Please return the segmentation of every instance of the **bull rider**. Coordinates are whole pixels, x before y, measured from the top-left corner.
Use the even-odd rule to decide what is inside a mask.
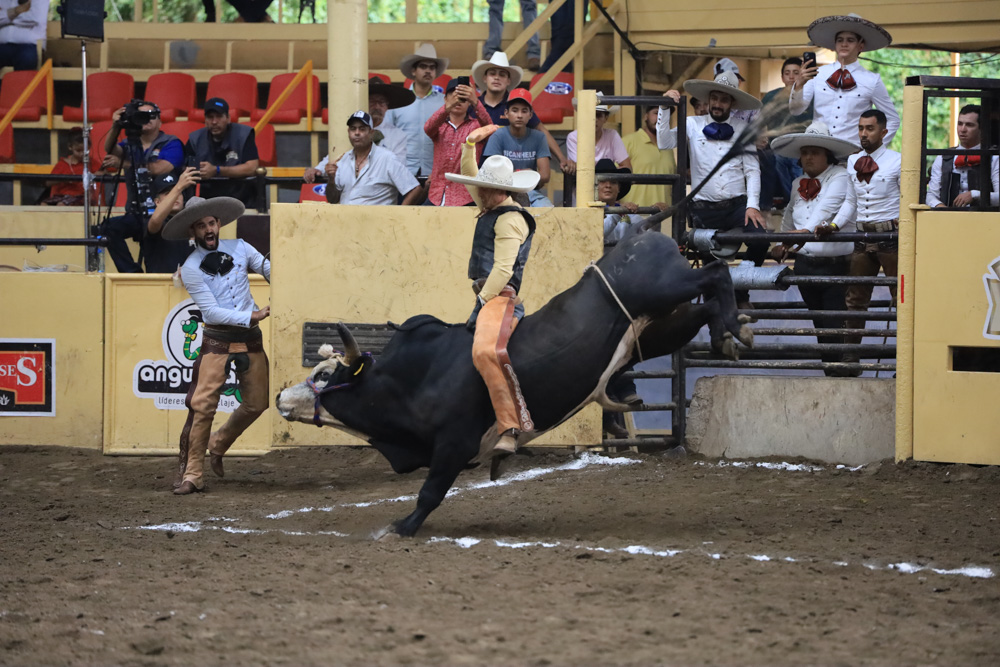
[[[251,270],[270,280],[270,261],[243,240],[219,240],[220,228],[237,219],[244,211],[243,203],[231,197],[200,198],[192,196],[183,210],[166,222],[162,237],[169,240],[195,239],[195,248],[180,269],[184,285],[202,313],[204,325],[201,347],[193,368],[192,381],[185,400],[188,416],[180,437],[179,478],[175,483],[174,495],[187,495],[203,490],[203,472],[206,449],[210,452],[212,470],[218,477],[224,477],[223,456],[233,443],[268,407],[268,365],[259,324],[271,314],[269,306],[258,309],[250,293],[249,274]],[[242,401],[219,430],[210,434],[221,391],[228,377],[231,363],[236,372]]]
[[[486,158],[480,170],[476,163],[476,144],[487,139],[500,128],[496,125],[490,125],[471,131],[463,145],[461,156],[461,174],[446,173],[447,180],[465,185],[479,210],[473,241],[468,273],[478,297],[466,327],[474,331],[473,362],[486,384],[497,419],[497,430],[500,435],[492,450],[482,453],[480,458],[491,457],[491,479],[499,479],[501,462],[516,451],[518,435],[535,430],[530,415],[521,393],[506,349],[509,338],[524,310],[518,295],[535,228],[534,218],[511,198],[511,193],[527,193],[536,187],[540,177],[534,170],[515,171],[509,158],[497,155]]]

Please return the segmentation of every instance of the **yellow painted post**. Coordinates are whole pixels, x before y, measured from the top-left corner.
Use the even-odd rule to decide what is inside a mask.
[[[338,145],[347,146],[345,123],[351,114],[359,109],[367,110],[368,33],[367,16],[367,3],[363,0],[330,0],[328,4],[328,66],[329,108],[328,143],[331,161],[338,156],[333,154]]]
[[[635,61],[628,49],[620,49],[618,61],[620,65],[621,77],[621,96],[634,96],[638,94],[636,80],[636,70]],[[620,113],[621,117],[621,131],[622,137],[637,130],[635,108],[623,106]],[[642,110],[640,107],[640,123],[644,122],[642,118]]]
[[[901,198],[900,205],[897,306],[896,411],[896,428],[895,457],[898,462],[913,457],[913,427],[914,329],[916,232],[915,225],[916,209],[919,204],[921,175],[923,168],[921,160],[923,86],[908,86],[904,87],[904,96],[901,131],[902,135]]]
[[[959,142],[957,132],[957,123],[960,107],[960,98],[953,97],[949,99],[950,105],[950,141],[949,146],[958,145]],[[961,76],[960,71],[960,66],[961,54],[958,52],[951,52],[951,71],[950,76],[955,77]]]
[[[594,198],[595,168],[595,150],[596,112],[597,98],[595,90],[578,90],[576,116],[577,141],[576,202],[577,207],[586,207]]]

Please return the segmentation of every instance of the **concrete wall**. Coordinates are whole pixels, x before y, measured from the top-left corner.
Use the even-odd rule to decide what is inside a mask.
[[[301,362],[302,325],[307,321],[378,323],[401,322],[417,314],[428,313],[448,322],[465,322],[476,301],[466,274],[475,216],[473,208],[337,206],[308,204],[276,204],[271,211],[271,258],[274,269],[271,286],[272,386],[278,388],[303,381],[310,371]],[[529,314],[578,280],[587,264],[602,254],[602,216],[596,209],[534,209],[538,225],[524,279],[522,297]],[[288,422],[272,411],[275,445],[359,444],[350,436],[333,429]],[[591,406],[565,424],[532,444],[595,445],[601,441],[599,408]]]
[[[895,437],[895,381],[891,379],[854,379],[758,376],[716,376],[698,379],[688,416],[688,431],[685,444],[691,450],[709,457],[743,458],[766,457],[803,457],[825,462],[858,465],[893,457]]]

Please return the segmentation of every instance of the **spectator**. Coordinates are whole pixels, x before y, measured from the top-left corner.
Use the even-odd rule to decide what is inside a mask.
[[[775,139],[772,145],[775,153],[789,158],[798,154],[805,175],[796,179],[790,201],[784,210],[781,231],[814,234],[829,240],[795,245],[791,243],[776,244],[771,255],[780,262],[791,253],[795,254],[794,274],[800,276],[845,276],[849,274],[854,243],[835,241],[837,231],[855,231],[849,221],[843,230],[832,222],[845,201],[850,184],[846,169],[838,163],[858,149],[857,145],[834,138],[822,122],[814,122],[802,133],[789,133]],[[846,285],[840,284],[799,285],[799,292],[810,311],[841,311],[845,309]],[[816,328],[843,328],[844,318],[823,316],[812,319]],[[844,337],[836,335],[818,335],[818,344],[840,344]],[[844,355],[836,352],[821,352],[823,362],[842,362]],[[829,376],[844,376],[845,372],[836,368],[827,368],[824,373]]]
[[[692,184],[697,186],[702,183],[721,158],[728,153],[747,125],[745,121],[730,116],[731,109],[759,109],[761,104],[758,99],[738,88],[738,80],[732,72],[723,72],[712,81],[691,79],[683,84],[687,93],[709,101],[709,116],[697,116],[689,119],[686,128],[691,164]],[[753,144],[748,144],[740,157],[731,160],[706,182],[690,204],[689,211],[692,227],[725,230],[741,230],[747,232],[765,232],[765,222],[760,210],[760,169]],[[670,108],[661,106],[656,126],[658,148],[671,149],[677,147],[677,128],[670,128]],[[768,242],[749,243],[747,258],[759,267],[764,261],[768,248]],[[751,308],[748,292],[741,291],[736,294],[740,308]],[[676,90],[669,90],[663,95],[679,103],[680,93]]]
[[[66,146],[66,153],[52,169],[51,174],[83,176],[84,147],[82,130],[74,128],[69,135]],[[84,187],[82,181],[50,181],[45,184],[50,187],[49,197],[44,201],[44,205],[79,206],[84,204]],[[90,163],[90,173],[96,173],[100,171],[100,166],[95,157],[91,156]],[[92,204],[96,199],[92,191],[91,200]]]
[[[207,100],[204,107],[205,115],[205,128],[194,131],[188,138],[187,153],[193,157],[199,169],[201,181],[200,194],[205,198],[226,196],[238,199],[249,208],[256,208],[256,189],[251,179],[259,165],[259,157],[255,139],[255,130],[251,127],[230,121],[229,106],[226,100],[217,97]]]
[[[741,74],[738,65],[732,60],[728,58],[722,58],[714,65],[714,77],[724,72],[731,72],[735,74],[741,87],[745,82],[745,78]],[[731,116],[742,120],[748,123],[752,122],[759,112],[757,109],[736,109],[731,111]]]
[[[369,114],[359,109],[347,120],[348,136],[352,148],[337,161],[326,165],[328,184],[325,191],[328,202],[349,205],[394,205],[402,195],[402,205],[412,205],[421,193],[418,180],[406,170],[405,164],[392,152],[373,143],[374,123]]]
[[[551,30],[549,55],[541,67],[541,71],[546,72],[552,68],[555,64],[573,44],[575,40],[575,1],[568,0],[561,7],[554,12],[550,19],[550,26]],[[573,72],[573,61],[572,59],[564,66],[562,72]],[[590,2],[585,2],[584,7],[584,22],[586,20]]]
[[[692,116],[703,116],[709,114],[709,110],[708,103],[693,96],[689,98],[693,112]]]
[[[489,8],[489,30],[488,37],[483,50],[483,58],[488,60],[497,52],[501,50],[501,44],[503,28],[503,15],[505,0],[488,0]],[[528,40],[527,51],[527,70],[538,71],[540,63],[540,40],[537,32]],[[519,0],[523,28],[527,29],[537,16],[537,0]]]
[[[632,168],[636,174],[676,174],[676,168],[673,151],[668,149],[659,149],[656,142],[656,122],[658,114],[658,108],[654,106],[647,109],[643,117],[643,124],[639,129],[623,138],[623,142],[628,153]],[[632,186],[633,192],[631,201],[640,207],[656,206],[662,209],[667,208],[672,200],[671,191],[667,184],[637,184]]]
[[[154,180],[151,191],[157,206],[148,222],[143,247],[143,257],[146,273],[176,273],[194,248],[188,240],[165,240],[161,235],[163,227],[172,217],[183,209],[185,202],[185,194],[193,194],[193,188],[201,178],[199,171],[193,167],[187,167],[178,179],[169,173],[158,177]]]
[[[633,202],[624,202],[620,201],[630,192],[631,183],[622,181],[596,180],[596,198],[607,206],[622,206],[628,210],[628,214],[609,213],[604,216],[604,245],[614,245],[622,239],[632,224],[642,222],[643,218],[637,214],[638,206]],[[633,172],[626,167],[619,168],[609,159],[603,159],[598,161],[595,167],[595,174],[615,173],[622,174],[629,174]]]
[[[514,89],[506,103],[509,126],[501,127],[489,138],[482,156],[501,155],[511,160],[515,171],[528,170],[536,171],[539,175],[537,188],[527,193],[529,205],[533,207],[551,207],[552,203],[540,189],[550,180],[550,156],[544,135],[540,131],[531,129],[528,125],[533,116],[532,97],[529,91],[524,89]]]
[[[373,144],[392,151],[405,166],[407,162],[407,136],[403,131],[392,126],[386,119],[386,115],[389,110],[402,108],[413,103],[415,99],[413,92],[398,85],[386,84],[377,77],[370,77],[368,84],[369,114],[374,125]],[[329,161],[329,155],[326,155],[315,168],[310,167],[306,169],[303,178],[306,183],[312,183],[323,174]]]
[[[445,173],[461,173],[461,147],[470,133],[477,128],[491,125],[489,114],[476,95],[475,87],[470,84],[468,77],[457,77],[448,83],[444,105],[427,120],[424,130],[433,143],[433,168],[428,184],[428,197],[426,203],[439,206],[458,206],[471,205],[474,201],[466,188],[445,178]],[[482,155],[482,146],[476,145],[477,161]]]
[[[857,119],[874,104],[887,118],[887,134],[885,143],[890,143],[900,123],[898,114],[879,75],[866,70],[857,60],[863,50],[874,51],[891,45],[891,35],[880,26],[853,14],[845,16],[829,16],[816,20],[809,26],[807,33],[813,44],[835,51],[837,62],[817,67],[815,63],[805,63],[790,91],[789,108],[791,114],[796,115],[806,112],[811,102],[814,106],[814,118],[825,123],[835,137],[851,142],[855,140]]]
[[[44,51],[49,9],[49,0],[28,0],[22,3],[17,0],[0,0],[0,68],[11,67],[15,70],[37,70],[39,66],[38,57],[38,44]]]
[[[483,91],[480,100],[490,116],[492,123],[502,127],[508,125],[507,110],[509,91],[515,90],[522,80],[523,72],[521,68],[509,65],[506,53],[496,52],[487,60],[480,60],[473,64],[471,71],[472,78],[477,87]],[[541,131],[544,135],[550,154],[556,158],[561,166],[566,165],[566,159],[555,139],[536,114],[532,113],[527,125],[529,129]]]
[[[601,103],[602,92],[597,92],[598,102],[595,115],[595,162],[605,158],[613,160],[617,165],[630,168],[632,167],[629,155],[621,138],[617,131],[603,128],[611,114],[616,112],[619,107],[615,106],[611,107]],[[576,170],[578,131],[574,130],[567,135],[566,142],[568,161],[567,167],[568,173],[575,174]]]
[[[274,0],[227,0],[227,2],[235,8],[239,15],[236,22],[257,23],[266,22],[273,23],[273,19],[266,13]]]
[[[140,264],[132,257],[125,240],[130,237],[141,243],[144,233],[143,220],[134,213],[137,206],[142,206],[151,212],[153,207],[151,198],[144,202],[137,201],[138,195],[136,188],[136,170],[131,161],[131,155],[126,157],[125,151],[130,150],[128,139],[117,144],[115,142],[122,128],[121,116],[125,111],[125,107],[113,113],[113,124],[105,139],[105,157],[101,168],[108,172],[116,172],[125,165],[125,179],[128,195],[125,214],[106,220],[103,231],[109,240],[108,251],[118,271],[122,273],[137,273],[142,271]],[[141,113],[149,113],[150,119],[141,127],[141,133],[138,139],[149,174],[153,178],[171,173],[177,176],[184,162],[184,146],[178,138],[161,131],[160,110],[154,103],[135,100],[140,103],[134,109]]]
[[[425,124],[432,115],[441,108],[444,101],[444,94],[434,89],[433,81],[447,70],[449,60],[437,57],[435,48],[429,44],[421,44],[415,53],[401,59],[400,70],[404,76],[413,80],[410,90],[415,94],[415,101],[410,105],[389,111],[386,117],[391,126],[398,128],[404,132],[408,138],[407,151],[407,167],[413,175],[419,178],[429,176],[432,170],[434,161],[434,144],[424,132]]]
[[[802,61],[795,56],[785,60],[782,65],[781,76],[783,87],[769,91],[762,97],[762,104],[768,109],[767,128],[769,137],[785,134],[801,132],[812,120],[812,105],[803,113],[792,117],[788,110],[788,100],[791,89],[801,70]],[[802,169],[798,162],[798,157],[786,157],[768,152],[769,157],[773,159],[773,164],[763,165],[765,158],[762,156],[762,203],[767,204],[778,196],[785,202],[790,201],[791,187],[792,181],[802,175]]]
[[[887,117],[882,111],[869,109],[862,113],[858,124],[859,142],[863,150],[850,156],[847,163],[850,185],[845,201],[833,222],[837,228],[844,228],[853,222],[859,232],[889,232],[898,230],[900,203],[901,154],[891,150],[883,143],[887,133]],[[898,269],[898,241],[885,241],[872,243],[857,243],[851,258],[850,276],[877,276],[881,267],[886,276],[896,276]],[[851,285],[847,291],[845,299],[848,311],[868,311],[873,287],[869,285]],[[847,328],[865,329],[865,320],[847,320]],[[847,336],[846,343],[855,344],[861,343],[861,336]],[[843,359],[848,362],[858,362],[858,354],[849,354]],[[896,296],[896,287],[889,287],[894,304]],[[853,371],[851,375],[860,375],[860,371]]]
[[[974,202],[979,202],[983,188],[989,194],[991,206],[997,206],[1000,199],[1000,186],[998,168],[1000,161],[996,156],[991,158],[991,182],[980,184],[980,169],[981,159],[979,155],[959,155],[946,158],[937,155],[932,164],[926,195],[926,205],[933,207],[969,207]],[[956,148],[968,151],[981,149],[980,119],[982,111],[978,105],[970,104],[961,108],[957,122],[957,131],[960,144]]]

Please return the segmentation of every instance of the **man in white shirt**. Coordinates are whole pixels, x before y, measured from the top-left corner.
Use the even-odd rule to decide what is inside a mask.
[[[443,58],[438,58],[434,46],[429,44],[421,44],[415,53],[403,58],[400,64],[400,70],[404,77],[412,79],[411,89],[415,96],[414,102],[406,106],[388,111],[386,118],[391,125],[403,131],[407,137],[407,168],[416,177],[430,177],[433,167],[434,145],[423,129],[427,121],[444,103],[444,91],[434,89],[433,81],[447,70],[450,60]]]
[[[785,243],[777,245],[771,250],[773,258],[781,262],[790,252],[795,254],[794,273],[800,276],[848,276],[854,244],[850,242],[836,242],[836,233],[842,230],[833,224],[834,218],[840,210],[851,186],[845,168],[838,163],[859,149],[857,145],[832,137],[826,125],[820,122],[813,122],[804,133],[790,133],[774,139],[771,146],[775,154],[788,158],[797,155],[805,174],[793,180],[789,204],[784,209],[781,232],[815,233],[830,240],[800,244]],[[836,311],[845,310],[846,285],[826,284],[822,285],[799,285],[799,291],[809,310]],[[817,317],[813,319],[815,328],[843,328],[843,317]],[[843,336],[819,335],[816,341],[821,344],[838,344],[843,342]],[[843,361],[840,353],[823,352],[820,358],[827,363]],[[841,369],[834,367],[823,370],[827,376],[841,376],[845,374]],[[853,231],[853,226],[849,224],[847,231]]]
[[[889,149],[883,142],[887,134],[886,117],[881,111],[870,109],[862,113],[858,125],[858,134],[863,151],[848,157],[847,169],[850,185],[846,198],[833,223],[840,229],[854,222],[859,232],[889,232],[898,230],[900,201],[901,154]],[[877,276],[881,268],[887,276],[896,276],[898,265],[898,244],[895,240],[870,243],[857,242],[851,259],[850,276]],[[851,311],[868,311],[873,289],[871,285],[850,285],[845,298],[847,309]],[[865,328],[865,320],[847,320],[846,327],[854,329]],[[860,344],[861,336],[847,336],[846,343]],[[845,355],[844,362],[858,362],[858,355]],[[890,290],[894,304],[897,292],[893,286]]]
[[[413,103],[415,99],[413,92],[397,85],[387,84],[377,77],[371,77],[368,84],[369,98],[369,107],[368,111],[377,132],[382,134],[382,139],[375,142],[379,146],[393,152],[405,166],[407,162],[407,146],[408,138],[405,132],[392,126],[391,122],[385,120],[389,110],[401,108]],[[314,167],[306,168],[302,179],[307,183],[312,183],[324,172],[329,160],[328,154]]]
[[[814,119],[826,123],[833,136],[850,142],[855,140],[857,120],[862,112],[874,106],[885,114],[887,121],[887,144],[891,142],[900,124],[900,118],[879,75],[864,68],[857,60],[862,51],[874,51],[891,45],[891,35],[881,27],[854,14],[844,16],[829,16],[814,21],[806,31],[813,44],[832,50],[837,54],[837,62],[817,67],[817,63],[804,63],[789,95],[789,110],[792,115],[803,114],[813,102]]]
[[[37,44],[40,44],[44,50],[49,7],[49,0],[28,0],[24,3],[17,0],[0,0],[0,68],[11,67],[15,70],[37,70],[39,65]]]
[[[258,323],[270,315],[270,306],[258,309],[250,292],[248,272],[252,270],[270,280],[270,262],[243,240],[219,240],[220,228],[238,218],[245,209],[239,200],[227,197],[207,199],[192,196],[183,210],[167,221],[161,231],[163,239],[177,241],[193,238],[196,246],[181,268],[181,277],[185,287],[199,308],[204,325],[199,353],[192,370],[192,379],[185,403],[188,408],[188,416],[180,437],[179,479],[175,483],[174,495],[186,495],[201,491],[206,448],[211,453],[211,469],[219,477],[224,476],[223,456],[233,443],[268,407],[268,364]],[[242,402],[219,430],[210,434],[221,391],[230,373],[230,362],[236,373]]]
[[[690,157],[692,186],[697,187],[730,149],[747,125],[745,121],[731,117],[731,110],[760,109],[761,101],[738,88],[738,80],[734,73],[726,71],[717,75],[714,81],[692,80],[684,82],[684,89],[689,95],[709,101],[709,115],[688,117],[686,127]],[[724,165],[701,189],[690,204],[689,213],[692,227],[722,230],[741,229],[746,232],[766,232],[765,220],[760,210],[760,168],[753,141],[745,145],[743,154]],[[677,128],[670,128],[670,109],[661,105],[656,125],[657,144],[660,149],[671,149],[677,147]],[[748,244],[747,258],[758,266],[762,264],[767,254],[769,244],[765,241]],[[736,297],[741,309],[749,308],[748,292],[739,292]],[[676,102],[680,101],[680,91],[670,90],[663,94]]]
[[[926,194],[926,205],[937,208],[952,206],[959,208],[968,207],[980,200],[982,189],[989,193],[990,206],[997,206],[1000,199],[1000,161],[996,156],[991,157],[990,182],[981,185],[981,155],[958,155],[956,156],[937,156],[933,162]],[[969,104],[960,109],[957,124],[957,131],[960,144],[956,148],[967,151],[978,151],[981,147],[980,123],[981,111],[979,105]]]
[[[328,184],[325,191],[327,202],[349,205],[394,205],[402,194],[402,205],[413,205],[420,192],[419,183],[398,158],[388,150],[373,144],[374,127],[371,116],[360,109],[347,120],[348,135],[352,148],[337,161],[326,165]]]

